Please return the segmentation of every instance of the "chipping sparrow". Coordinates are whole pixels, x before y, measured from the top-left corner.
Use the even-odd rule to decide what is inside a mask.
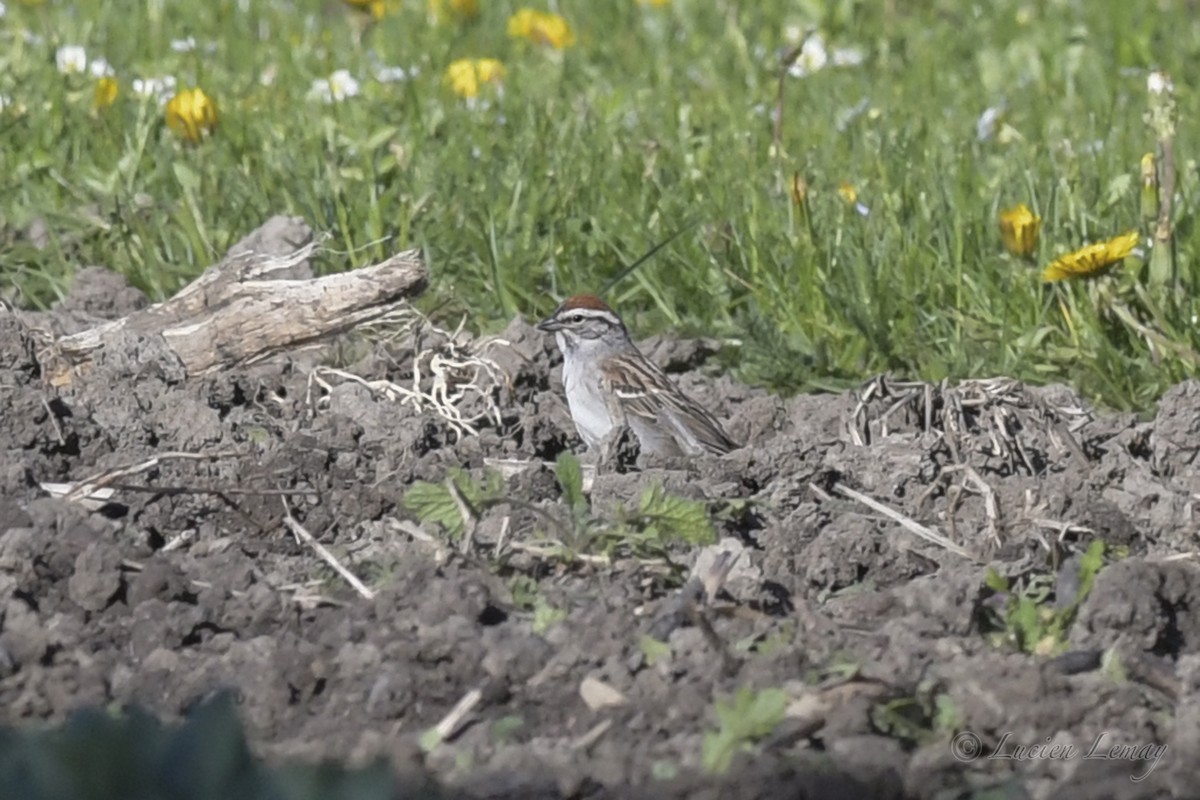
[[[537,325],[538,330],[553,332],[564,359],[562,376],[570,413],[578,431],[590,449],[600,448],[613,428],[626,424],[638,438],[642,452],[670,456],[726,453],[738,447],[712,415],[685,394],[635,347],[622,321],[603,301],[593,295],[579,295],[566,299],[551,316]]]

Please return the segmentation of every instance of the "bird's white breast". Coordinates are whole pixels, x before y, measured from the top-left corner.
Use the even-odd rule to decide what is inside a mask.
[[[578,432],[590,449],[597,448],[612,427],[612,421],[600,387],[600,377],[598,371],[585,368],[571,359],[564,361],[563,378],[565,392],[570,410]]]

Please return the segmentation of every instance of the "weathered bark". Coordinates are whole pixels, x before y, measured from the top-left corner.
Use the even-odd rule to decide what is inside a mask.
[[[424,290],[429,276],[420,250],[403,251],[376,265],[348,272],[313,279],[307,261],[316,248],[311,229],[298,218],[276,217],[229,250],[227,256],[170,299],[78,333],[58,338],[52,347],[58,366],[85,367],[97,350],[133,336],[159,337],[178,358],[189,376],[201,375],[304,345],[381,318]]]

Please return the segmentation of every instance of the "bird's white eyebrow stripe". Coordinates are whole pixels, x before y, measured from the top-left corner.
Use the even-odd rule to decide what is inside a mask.
[[[592,318],[603,319],[616,323],[619,319],[611,312],[598,309],[584,308],[575,308],[561,309],[556,316],[579,315]]]

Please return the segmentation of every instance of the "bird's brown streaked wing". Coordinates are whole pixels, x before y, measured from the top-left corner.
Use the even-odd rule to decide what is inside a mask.
[[[713,452],[726,453],[740,446],[726,434],[718,421],[703,408],[690,399],[655,365],[649,361],[619,353],[601,363],[600,368],[602,378],[619,401],[626,415],[635,416],[654,422],[681,435],[680,427],[685,427],[692,438],[700,442]]]

